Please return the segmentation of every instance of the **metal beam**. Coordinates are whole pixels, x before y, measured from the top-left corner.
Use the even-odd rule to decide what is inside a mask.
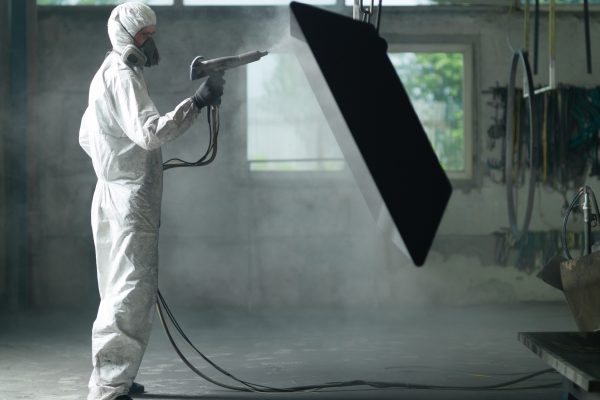
[[[2,2],[0,8],[0,133],[3,138],[7,133],[8,125],[6,119],[8,114],[7,110],[8,104],[8,83],[9,79],[8,74],[8,3]],[[6,211],[5,178],[3,142],[0,142],[0,182],[4,182],[0,185],[0,220],[6,221]],[[7,265],[3,261],[0,265],[0,304],[7,304],[7,290],[8,286]],[[0,260],[5,260],[6,252],[6,233],[3,225],[0,229]]]
[[[8,16],[9,20],[9,74],[10,123],[9,134],[3,136],[6,201],[6,216],[5,233],[7,254],[6,261],[8,271],[9,308],[15,310],[31,306],[31,292],[30,288],[31,276],[29,257],[27,190],[27,117],[28,67],[28,7],[31,1],[15,0],[10,0]]]

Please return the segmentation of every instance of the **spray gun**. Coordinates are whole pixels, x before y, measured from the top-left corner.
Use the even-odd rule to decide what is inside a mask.
[[[194,58],[190,66],[190,80],[195,80],[209,76],[214,73],[223,71],[245,65],[259,60],[269,53],[266,51],[253,51],[234,56],[223,57],[206,60],[201,55]],[[163,163],[163,170],[181,167],[194,167],[208,165],[215,159],[217,152],[217,142],[220,121],[218,105],[210,105],[208,109],[207,115],[210,132],[209,143],[208,148],[201,158],[194,162],[190,162],[177,158],[170,159]]]
[[[234,56],[223,57],[206,60],[201,55],[194,58],[190,66],[190,80],[196,80],[208,76],[212,73],[218,71],[223,71],[251,63],[257,61],[269,53],[266,51],[253,51]]]

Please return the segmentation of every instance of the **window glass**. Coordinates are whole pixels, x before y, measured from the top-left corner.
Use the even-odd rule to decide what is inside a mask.
[[[446,171],[465,171],[465,144],[464,75],[464,58],[462,53],[454,52],[450,53],[446,52],[425,53],[413,52],[398,52],[389,54],[390,59],[402,81],[405,88],[430,140],[441,164]]]
[[[272,54],[258,62],[248,65],[248,139],[247,156],[251,170],[280,171],[337,170],[344,168],[343,157],[339,148],[305,76],[299,64],[293,55]],[[396,51],[392,49],[389,57],[405,88],[431,142],[441,164],[451,178],[466,178],[470,176],[470,122],[471,102],[470,91],[472,79],[465,53],[461,51]]]
[[[506,7],[511,4],[505,0],[383,0],[382,3],[385,6],[445,6],[451,5],[462,6],[467,6],[471,5],[476,6],[497,6]],[[582,7],[582,0],[556,0],[556,4],[559,6],[570,5]],[[545,7],[549,4],[549,0],[540,0],[540,4]],[[345,0],[346,6],[351,6],[354,4],[354,0]],[[600,4],[600,0],[589,0],[589,4]],[[363,5],[370,5],[370,1],[364,0]],[[535,0],[530,0],[531,7],[535,5]],[[519,0],[522,6],[525,4],[525,0]],[[377,0],[373,3],[377,6],[379,1]]]
[[[247,69],[248,121],[247,157],[251,170],[260,171],[333,171],[343,169],[345,164],[341,152],[304,74],[295,56],[291,54],[271,54],[258,62],[249,64]]]
[[[504,0],[383,0],[381,5],[388,6],[445,6],[452,5],[461,6],[476,5],[480,6],[485,5],[491,5],[506,6],[507,2]],[[352,6],[355,2],[352,0],[345,0],[346,6]],[[362,4],[370,6],[370,1],[364,0]],[[376,7],[380,1],[375,0],[374,4]]]
[[[386,6],[410,6],[431,5],[436,5],[440,3],[435,0],[382,0],[382,4]],[[345,0],[345,4],[348,6],[352,6],[355,2],[352,0]],[[363,1],[363,5],[370,5],[370,1]],[[374,3],[376,7],[378,4],[378,0]]]
[[[185,5],[198,6],[212,6],[216,5],[231,6],[239,5],[238,6],[272,5],[288,5],[292,0],[184,0],[183,3]],[[334,0],[303,0],[302,2],[307,4],[320,5],[333,5],[337,2]]]
[[[37,0],[37,5],[57,5],[55,6],[63,5],[67,6],[72,5],[91,5],[89,6],[98,5],[117,5],[128,1],[124,0]],[[172,5],[174,0],[141,0],[145,3],[149,5]]]

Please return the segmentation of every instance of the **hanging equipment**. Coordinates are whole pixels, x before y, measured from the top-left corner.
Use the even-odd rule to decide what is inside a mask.
[[[535,98],[533,80],[531,71],[527,56],[523,51],[518,50],[513,54],[508,90],[506,120],[506,154],[505,173],[507,188],[507,199],[510,228],[514,239],[518,241],[527,233],[531,217],[534,199],[538,159],[538,141],[536,136],[535,121],[533,117],[533,110],[535,110]],[[525,213],[521,227],[518,226],[515,196],[515,184],[516,178],[513,174],[513,132],[515,129],[515,122],[514,113],[516,100],[516,77],[519,62],[523,65],[527,95],[527,111],[529,119],[529,164],[530,171],[527,192],[527,200]]]

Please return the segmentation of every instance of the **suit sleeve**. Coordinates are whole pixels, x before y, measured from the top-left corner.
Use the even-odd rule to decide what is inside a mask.
[[[146,150],[154,150],[184,133],[192,124],[199,115],[200,111],[191,98],[186,99],[181,102],[170,112],[161,116],[153,102],[149,96],[143,76],[133,71],[128,71],[119,75],[114,87],[114,111],[124,133],[136,144]]]

